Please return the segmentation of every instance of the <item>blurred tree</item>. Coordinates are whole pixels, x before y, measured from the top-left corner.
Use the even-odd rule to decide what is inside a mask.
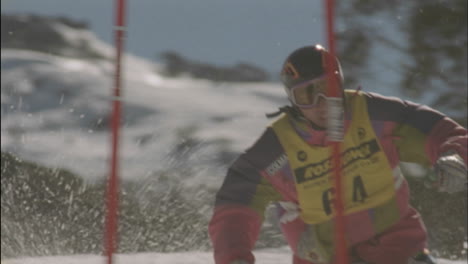
[[[466,120],[467,66],[467,0],[431,1],[420,1],[409,10],[408,24],[405,29],[407,33],[409,44],[407,50],[411,60],[403,69],[405,73],[401,82],[403,87],[408,87],[411,94],[418,96],[428,89],[437,89],[437,86],[442,86],[445,93],[434,99],[432,103],[438,107],[466,110],[461,112],[462,116],[453,117]]]
[[[160,54],[165,66],[164,73],[169,76],[177,76],[183,74],[188,74],[195,78],[207,79],[220,82],[262,82],[270,80],[267,72],[256,66],[246,63],[240,62],[232,66],[218,66],[206,63],[191,60],[174,51],[167,51]]]
[[[392,0],[384,1],[356,0],[358,1],[339,1],[337,13],[338,23],[339,53],[345,72],[348,87],[357,85],[358,80],[375,78],[373,74],[374,66],[370,62],[378,57],[380,63],[389,54],[397,54],[401,60],[397,64],[387,61],[384,70],[396,75],[399,80],[395,80],[403,93],[418,102],[424,101],[433,107],[447,113],[466,127],[467,121],[466,100],[467,92],[467,0],[437,0],[415,1]],[[429,96],[429,91],[436,95]]]
[[[388,89],[400,89],[402,93],[418,102],[427,104],[445,113],[466,127],[467,119],[467,0],[433,0],[415,1],[393,0],[381,1],[357,0],[355,1],[338,1],[337,15],[339,54],[344,70],[347,88],[356,86],[360,80],[375,79],[374,74],[380,71],[396,76],[395,85],[384,87]],[[465,249],[467,224],[466,205],[466,191],[455,195],[441,194],[425,189],[419,181],[409,179],[412,195],[411,200],[413,205],[420,210],[428,228],[430,240],[430,246],[438,255],[449,258],[466,258],[467,253]],[[376,70],[376,60],[383,65]],[[375,80],[376,85],[384,85],[381,80]],[[400,60],[395,60],[392,56],[396,56]]]

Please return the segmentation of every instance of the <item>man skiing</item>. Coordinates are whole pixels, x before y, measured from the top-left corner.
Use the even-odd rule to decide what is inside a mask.
[[[217,194],[214,212],[209,225],[209,232],[214,249],[215,264],[253,264],[255,260],[252,251],[257,240],[267,205],[274,203],[277,207],[281,230],[293,253],[292,264],[334,264],[333,205],[333,184],[331,178],[331,156],[326,135],[327,123],[327,81],[325,77],[327,56],[332,55],[320,45],[301,47],[291,53],[284,63],[281,75],[291,106],[281,107],[277,118],[265,131],[255,144],[245,151],[230,167],[223,184]],[[423,223],[417,211],[409,205],[409,187],[399,168],[400,161],[413,162],[433,167],[435,173],[423,180],[437,191],[452,193],[465,190],[467,185],[467,130],[446,116],[426,106],[399,99],[366,92],[342,90],[343,104],[344,137],[341,149],[347,246],[352,263],[393,264],[436,263],[427,250],[427,234]],[[333,71],[338,83],[342,86],[343,76],[337,58],[331,58],[337,63]]]

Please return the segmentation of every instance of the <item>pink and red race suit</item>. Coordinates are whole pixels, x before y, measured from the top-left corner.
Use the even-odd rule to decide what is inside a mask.
[[[372,93],[346,91],[345,134],[342,146],[342,162],[345,197],[346,237],[350,254],[371,263],[388,264],[406,263],[409,257],[425,248],[427,237],[424,225],[417,211],[409,205],[409,186],[399,168],[400,162],[414,162],[428,167],[432,166],[440,155],[450,150],[458,153],[467,163],[467,130],[446,116],[428,107],[392,97],[387,97]],[[209,232],[214,248],[214,256],[216,264],[228,264],[238,258],[254,264],[253,250],[263,222],[266,206],[276,204],[281,230],[293,253],[293,264],[310,264],[333,263],[333,191],[330,176],[332,170],[326,136],[326,131],[315,129],[304,120],[287,112],[271,124],[254,145],[248,149],[232,164],[216,197],[214,212],[209,227]]]

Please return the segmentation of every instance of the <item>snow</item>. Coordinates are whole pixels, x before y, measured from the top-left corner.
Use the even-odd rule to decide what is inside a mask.
[[[114,264],[128,264],[126,263],[138,264],[213,264],[214,262],[211,252],[177,252],[175,253],[152,253],[130,254],[119,254],[115,255]],[[103,256],[85,255],[77,255],[73,256],[39,257],[2,260],[2,264],[85,264],[99,264],[104,263],[107,258]],[[256,251],[254,253],[256,260],[256,264],[280,264],[291,263],[291,256],[288,249],[284,248],[280,248],[278,249],[268,249]],[[453,261],[454,260],[439,259],[439,264],[465,264],[467,260]]]
[[[113,82],[112,66],[109,61],[90,61],[61,57],[35,52],[3,49],[2,54],[2,150],[8,150],[28,159],[56,167],[64,167],[78,172],[85,177],[92,179],[104,175],[107,167],[103,163],[109,150],[109,133],[106,126],[98,130],[93,127],[107,118],[111,110]],[[166,166],[161,162],[179,139],[174,131],[186,129],[194,131],[192,136],[207,144],[215,139],[226,139],[232,151],[240,152],[250,144],[268,122],[263,113],[274,111],[279,106],[278,101],[286,102],[281,85],[274,83],[226,84],[188,78],[166,78],[157,73],[158,65],[130,56],[124,59],[124,82],[123,91],[124,113],[127,117],[123,125],[122,148],[121,152],[123,177],[130,178],[146,175],[155,169],[157,163],[161,169]],[[150,138],[149,144],[141,145],[139,138]]]

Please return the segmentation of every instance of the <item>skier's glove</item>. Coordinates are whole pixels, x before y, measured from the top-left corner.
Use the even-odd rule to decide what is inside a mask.
[[[442,156],[437,160],[434,166],[434,173],[429,174],[429,182],[440,192],[454,193],[468,189],[467,188],[468,177],[467,174],[467,167],[463,160],[459,155],[452,152]]]
[[[249,264],[247,261],[243,260],[235,260],[231,262],[229,263],[231,264]]]

